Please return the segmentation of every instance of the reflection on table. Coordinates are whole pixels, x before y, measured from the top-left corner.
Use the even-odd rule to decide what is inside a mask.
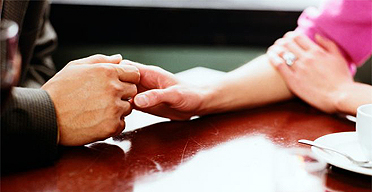
[[[1,176],[1,191],[160,191],[317,191],[371,191],[371,177],[354,173],[333,167],[328,167],[310,171],[305,169],[305,160],[297,157],[294,151],[299,148],[305,151],[309,151],[308,147],[298,144],[296,140],[304,138],[312,140],[326,134],[354,130],[354,123],[342,118],[325,114],[298,100],[294,100],[254,109],[206,116],[188,121],[172,121],[135,111],[126,118],[127,128],[122,134],[116,137],[82,147],[68,148],[61,148],[61,158],[52,166]]]

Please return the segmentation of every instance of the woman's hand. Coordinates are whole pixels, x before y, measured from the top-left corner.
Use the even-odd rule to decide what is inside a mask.
[[[277,40],[268,50],[267,55],[271,63],[280,73],[286,82],[290,90],[296,95],[311,105],[325,112],[330,113],[337,112],[337,103],[343,91],[341,91],[344,87],[348,87],[354,83],[353,78],[348,68],[347,62],[344,58],[338,47],[334,42],[319,35],[314,36],[318,45],[306,36],[295,32],[289,32],[282,38]],[[282,56],[289,51],[294,54],[296,58],[292,66],[287,65]]]

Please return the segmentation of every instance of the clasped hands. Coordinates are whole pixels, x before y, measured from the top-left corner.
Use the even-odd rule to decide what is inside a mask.
[[[251,92],[240,88],[229,90],[217,88],[222,86],[218,83],[213,87],[191,86],[177,79],[175,75],[158,67],[145,65],[122,59],[121,55],[108,56],[98,55],[88,57],[70,62],[41,88],[48,92],[55,106],[59,135],[59,144],[71,146],[82,145],[107,138],[121,133],[125,126],[124,117],[131,113],[133,108],[152,114],[176,120],[186,120],[195,115],[202,115],[216,112],[214,104],[223,97],[228,97],[236,100],[245,98],[236,98],[234,91]],[[318,35],[315,43],[305,36],[297,33],[290,32],[268,49],[266,56],[272,67],[276,68],[291,92],[313,106],[325,112],[332,113],[339,111],[337,107],[339,98],[345,95],[344,88],[356,86],[354,82],[346,61],[335,43]],[[281,56],[286,51],[290,51],[295,54],[297,58],[291,66],[287,66]],[[245,80],[237,78],[234,84],[238,84]],[[216,97],[221,91],[223,96]],[[242,108],[245,106],[235,106],[235,108]]]
[[[124,118],[131,113],[133,107],[146,112],[176,120],[188,119],[197,113],[198,109],[201,105],[203,91],[196,88],[187,87],[183,89],[184,84],[178,80],[174,75],[158,67],[144,65],[126,60],[122,60],[121,55],[106,56],[104,55],[94,55],[89,57],[72,61],[66,65],[63,69],[42,86],[43,90],[47,91],[55,106],[58,127],[59,131],[58,142],[60,145],[71,146],[77,146],[108,138],[120,134],[125,127],[125,123]]]

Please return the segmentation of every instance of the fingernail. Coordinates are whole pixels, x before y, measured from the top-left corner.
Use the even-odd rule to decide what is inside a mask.
[[[117,54],[109,56],[114,59],[122,59],[122,58],[121,54]]]
[[[329,40],[325,37],[324,37],[321,35],[317,33],[316,35],[315,33],[315,37],[316,39]]]
[[[126,59],[124,59],[119,63],[122,64],[131,65],[131,61]]]
[[[145,107],[149,105],[149,98],[147,96],[143,95],[138,95],[140,96],[136,96],[135,99],[135,104],[139,107]]]

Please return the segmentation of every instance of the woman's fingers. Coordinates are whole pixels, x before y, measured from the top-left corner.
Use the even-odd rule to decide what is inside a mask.
[[[299,46],[305,51],[307,51],[313,48],[314,44],[314,42],[306,36],[302,34],[298,33],[295,33],[293,36],[293,38],[294,42],[298,44],[298,46]]]
[[[275,43],[274,45],[281,46],[285,51],[289,51],[296,55],[296,56],[301,55],[303,55],[305,50],[296,43],[293,38],[285,37],[284,38],[278,39]],[[280,55],[284,54],[284,52],[280,54]]]
[[[316,34],[315,37],[316,42],[323,48],[327,51],[334,54],[339,54],[339,55],[341,54],[339,50],[337,45],[332,41],[318,34]]]
[[[268,50],[270,51],[267,52],[267,56],[270,62],[282,76],[286,81],[293,79],[293,73],[294,73],[290,66],[287,65],[281,55],[277,52],[279,50],[274,47]]]
[[[276,67],[280,65],[285,63],[285,60],[284,62],[283,58],[280,57],[278,53],[271,49],[270,51],[270,48],[267,52],[267,55],[269,60],[274,67]]]

